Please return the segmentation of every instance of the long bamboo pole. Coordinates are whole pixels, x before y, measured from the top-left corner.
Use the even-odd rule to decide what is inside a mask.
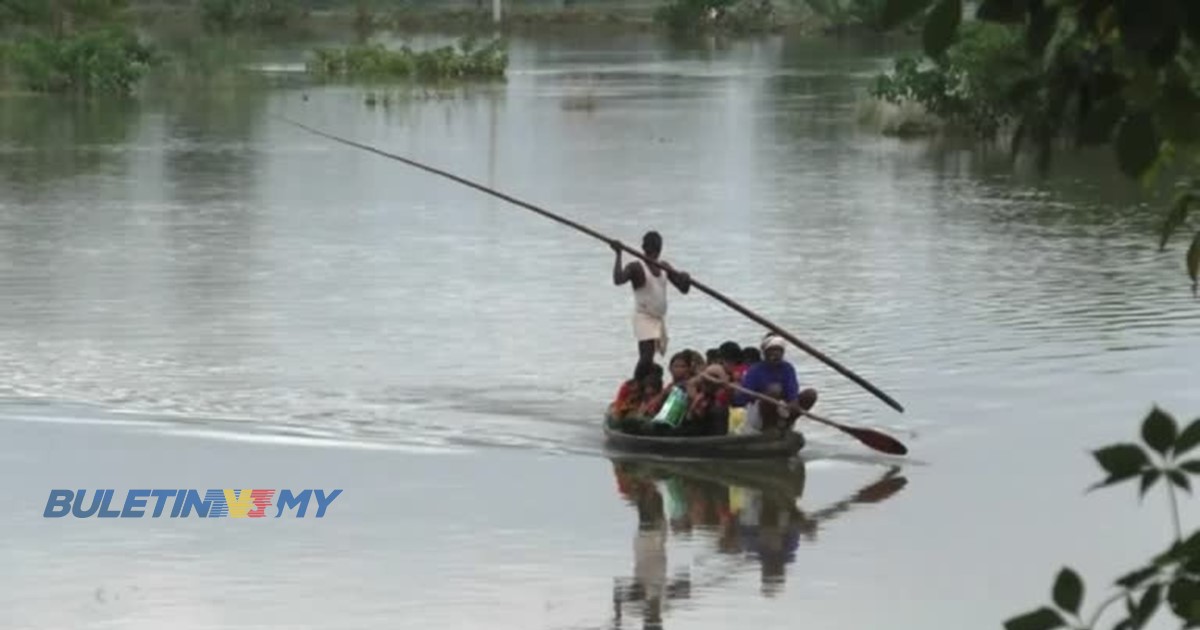
[[[281,120],[308,132],[336,142],[401,162],[433,174],[438,175],[521,207],[612,245],[616,240],[590,228],[524,201],[453,174],[377,148],[330,134],[279,115]],[[905,410],[902,405],[870,382],[775,324],[699,281],[692,279],[691,285],[746,317],[787,340],[856,383],[893,408],[901,413]],[[622,250],[649,264],[654,264],[643,253],[621,244]]]

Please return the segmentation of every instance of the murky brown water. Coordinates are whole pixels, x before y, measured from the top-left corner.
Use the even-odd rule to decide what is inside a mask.
[[[0,396],[8,447],[0,455],[6,494],[17,497],[4,517],[6,570],[0,603],[19,627],[514,627],[636,627],[658,614],[666,627],[790,626],[932,628],[996,627],[1005,616],[1041,601],[1058,566],[1068,562],[1102,581],[1133,565],[1168,533],[1165,506],[1118,492],[1081,496],[1096,476],[1085,449],[1136,436],[1136,421],[1156,402],[1188,418],[1200,408],[1195,380],[1200,318],[1175,251],[1156,251],[1157,212],[1137,211],[1134,191],[1091,173],[1110,167],[1103,155],[1065,164],[1049,183],[1008,173],[1003,154],[888,139],[855,124],[856,104],[885,55],[859,46],[773,39],[716,50],[676,48],[648,36],[515,40],[508,83],[371,108],[355,86],[204,90],[87,107],[0,98]],[[831,417],[885,427],[911,445],[913,458],[898,471],[838,434],[810,426],[811,451],[797,513],[784,498],[753,503],[731,522],[729,475],[705,482],[676,471],[655,477],[665,520],[654,520],[655,491],[623,497],[600,442],[598,417],[633,360],[628,289],[611,287],[609,248],[541,218],[424,173],[299,132],[275,117],[286,116],[475,178],[635,244],[648,227],[665,234],[667,259],[828,352],[903,402],[908,413],[898,415],[796,349],[789,353]],[[306,524],[209,527],[207,522],[46,522],[39,516],[49,487],[219,487],[248,479],[284,487],[341,484],[346,490],[339,518]],[[755,325],[700,294],[670,297],[673,349],[759,339]],[[642,501],[643,522],[658,524],[675,585],[657,614],[629,589],[639,512],[628,501]],[[887,474],[884,501],[843,503]],[[681,509],[698,502],[692,532],[681,529]],[[750,515],[778,520],[766,534]]]

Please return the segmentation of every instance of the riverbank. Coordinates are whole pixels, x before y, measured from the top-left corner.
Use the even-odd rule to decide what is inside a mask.
[[[581,29],[628,33],[669,31],[668,26],[655,19],[655,15],[666,2],[608,7],[591,7],[579,6],[559,8],[503,5],[499,23],[495,20],[491,5],[438,7],[360,8],[352,5],[318,10],[298,10],[270,22],[261,24],[250,22],[233,29],[266,33],[288,32],[306,34],[336,31],[365,33],[384,30],[402,32],[439,32],[455,34],[500,33],[527,34],[577,30]],[[782,33],[797,35],[856,34],[856,30],[836,27],[827,19],[802,6],[786,4],[774,8],[775,22],[756,25],[743,35]],[[169,23],[203,25],[204,17],[199,13],[180,12],[176,6],[137,5],[131,11],[141,25],[148,27]],[[714,28],[697,28],[696,34],[736,34],[727,29]]]

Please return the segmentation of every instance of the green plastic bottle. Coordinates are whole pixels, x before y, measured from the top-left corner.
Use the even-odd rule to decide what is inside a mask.
[[[687,394],[683,387],[675,386],[665,401],[659,411],[651,422],[666,424],[674,428],[679,426],[685,417],[687,410]]]

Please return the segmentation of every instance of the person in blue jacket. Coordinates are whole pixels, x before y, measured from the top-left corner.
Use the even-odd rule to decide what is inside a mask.
[[[788,430],[802,412],[811,409],[817,401],[817,391],[812,388],[801,389],[794,366],[784,359],[785,342],[781,337],[772,334],[767,336],[762,343],[763,361],[752,364],[745,374],[740,384],[747,389],[783,401],[787,408],[776,409],[774,405],[764,404],[745,393],[737,392],[733,402],[735,406],[750,406],[744,432],[763,432],[771,429]]]

